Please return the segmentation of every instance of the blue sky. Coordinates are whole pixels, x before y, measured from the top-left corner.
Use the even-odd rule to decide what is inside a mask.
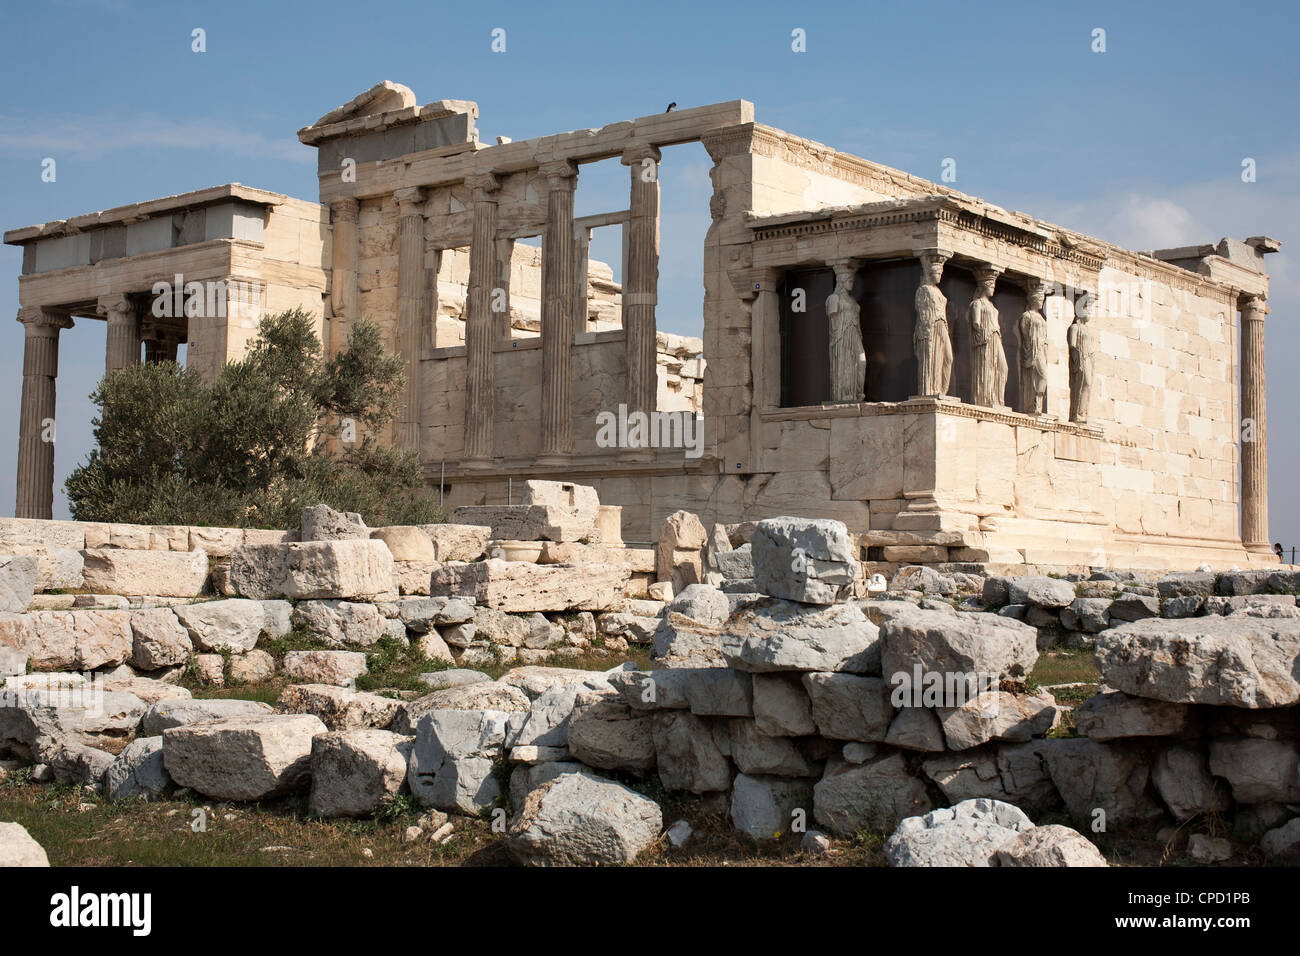
[[[213,3],[58,0],[37,4],[4,0],[0,52],[9,79],[0,98],[0,224],[6,229],[231,181],[315,199],[314,150],[297,143],[295,131],[383,78],[407,84],[422,102],[445,98],[477,100],[483,141],[502,134],[519,139],[658,113],[672,100],[683,107],[739,98],[755,102],[757,120],[934,180],[945,157],[957,160],[957,189],[1136,249],[1266,234],[1283,240],[1284,251],[1268,260],[1273,277],[1268,366],[1272,537],[1300,546],[1300,518],[1286,491],[1300,461],[1299,380],[1289,366],[1300,345],[1295,224],[1300,217],[1300,146],[1295,122],[1300,84],[1293,48],[1300,17],[1294,4],[1128,3],[653,3]],[[700,241],[707,226],[708,157],[694,144],[665,151],[661,327],[690,334],[701,327]],[[104,324],[84,321],[62,338],[55,514],[66,514],[61,481],[90,448],[88,393],[103,370]],[[0,391],[12,414],[0,415],[0,514],[13,514],[22,327],[0,315]],[[614,163],[583,168],[577,212],[623,208],[627,173]],[[20,249],[0,247],[0,300],[16,313]],[[57,159],[57,182],[40,181],[44,157]],[[1257,160],[1257,182],[1240,182],[1244,157]],[[490,51],[493,28],[506,30],[506,53]],[[191,52],[193,29],[206,30],[206,53]],[[615,248],[598,232],[595,255],[616,258]],[[1095,28],[1106,30],[1106,53],[1091,52]],[[806,31],[806,53],[790,50],[795,28]]]

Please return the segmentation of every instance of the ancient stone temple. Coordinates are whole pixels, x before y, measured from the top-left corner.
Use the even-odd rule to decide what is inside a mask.
[[[755,122],[752,104],[737,100],[522,141],[479,142],[474,102],[418,103],[409,88],[383,82],[297,134],[318,152],[320,204],[231,185],[11,231],[4,241],[24,247],[20,318],[25,334],[17,515],[50,516],[54,449],[41,439],[42,422],[53,415],[59,341],[82,319],[109,322],[107,368],[171,355],[185,341],[188,362],[209,376],[253,336],[258,314],[298,305],[318,315],[325,349],[337,349],[358,317],[375,319],[406,363],[408,393],[390,439],[420,452],[428,478],[452,506],[505,504],[519,480],[564,478],[596,486],[602,502],[623,507],[623,537],[630,543],[654,541],[665,516],[683,508],[720,523],[793,513],[844,520],[868,561],[1161,568],[1269,564],[1263,328],[1269,286],[1263,258],[1280,246],[1267,236],[1135,253]],[[703,257],[702,341],[658,331],[660,164],[683,154],[677,147],[708,151],[713,185]],[[627,207],[589,216],[573,213],[584,165],[615,158],[628,169]],[[622,232],[621,274],[589,257],[592,230],[613,225]]]

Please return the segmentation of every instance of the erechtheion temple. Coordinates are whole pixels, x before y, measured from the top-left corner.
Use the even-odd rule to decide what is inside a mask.
[[[407,87],[383,82],[297,134],[318,152],[320,204],[232,184],[7,232],[4,240],[23,247],[19,319],[26,332],[16,515],[51,517],[54,452],[41,427],[54,413],[59,340],[81,319],[108,321],[106,369],[178,354],[207,377],[245,348],[260,314],[300,306],[318,316],[325,350],[337,349],[359,317],[373,318],[406,363],[407,393],[390,439],[420,452],[430,484],[442,486],[448,506],[506,503],[512,481],[564,478],[596,486],[603,503],[623,506],[623,537],[630,543],[654,541],[665,515],[685,508],[714,523],[790,514],[841,519],[858,535],[865,560],[1155,568],[1270,563],[1263,331],[1269,284],[1263,258],[1279,246],[1266,236],[1146,252],[1129,251],[755,122],[752,103],[738,100],[493,146],[478,141],[475,103],[447,100],[421,106]],[[702,341],[657,330],[661,149],[698,142],[712,160],[711,224],[703,246]],[[575,217],[583,165],[614,157],[628,168],[627,208]],[[588,258],[592,229],[619,227],[624,249],[619,271]]]

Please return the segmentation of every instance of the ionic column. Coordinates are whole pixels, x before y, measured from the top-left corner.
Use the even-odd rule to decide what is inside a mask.
[[[106,354],[106,375],[140,362],[141,332],[139,315],[136,308],[124,294],[99,297],[96,312],[107,320]]]
[[[1264,553],[1271,553],[1268,525],[1268,477],[1266,411],[1264,319],[1269,311],[1264,297],[1250,296],[1241,300],[1241,413],[1241,431],[1242,541],[1247,550]]]
[[[562,160],[543,164],[539,168],[549,179],[547,218],[543,241],[541,338],[542,342],[542,421],[541,452],[536,462],[540,465],[561,465],[569,463],[573,452],[571,351],[573,339],[573,303],[574,293],[573,248],[573,209],[577,167],[572,161]]]
[[[66,314],[37,307],[20,309],[17,320],[25,326],[23,377],[20,405],[19,438],[15,517],[52,519],[56,394],[59,332],[74,325],[71,317]]]
[[[405,372],[404,402],[395,420],[393,437],[395,446],[408,450],[419,450],[420,386],[422,325],[421,320],[424,301],[424,190],[416,187],[394,191],[394,201],[399,205],[398,257],[397,349],[404,362]]]
[[[328,341],[323,343],[325,355],[332,356],[344,345],[348,328],[357,319],[359,250],[358,239],[358,220],[359,204],[357,198],[345,197],[331,201],[332,252],[331,309],[332,320],[327,329]]]
[[[622,321],[625,339],[627,412],[648,414],[656,410],[657,380],[656,306],[659,269],[659,229],[660,195],[658,167],[661,156],[660,150],[652,145],[640,144],[624,150],[621,162],[630,168],[629,218],[626,229],[626,257],[622,291]],[[653,449],[629,449],[620,457],[647,460],[654,456]]]
[[[504,238],[496,240],[496,276],[491,293],[494,334],[498,341],[508,341],[512,336],[510,309],[510,291],[511,267],[515,242],[514,238]]]
[[[465,339],[467,356],[465,441],[462,468],[490,468],[493,456],[493,325],[491,307],[491,292],[497,268],[496,240],[498,180],[492,173],[467,176],[466,183],[473,191],[473,214],[469,282],[467,294]]]

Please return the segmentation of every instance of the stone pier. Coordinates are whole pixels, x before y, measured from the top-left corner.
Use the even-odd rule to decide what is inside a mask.
[[[627,273],[624,277],[622,307],[627,372],[626,399],[628,414],[654,412],[657,386],[656,341],[656,310],[659,269],[659,227],[660,193],[658,173],[661,154],[657,147],[639,144],[625,149],[621,161],[630,168],[630,197],[627,230],[628,248],[626,253]],[[623,449],[621,457],[634,460],[651,460],[654,454],[651,448]]]
[[[394,425],[394,445],[409,450],[418,450],[420,437],[420,365],[425,276],[423,259],[424,241],[423,189],[416,187],[397,190],[393,199],[399,205],[398,265],[397,352],[404,362],[405,381],[404,400]]]

